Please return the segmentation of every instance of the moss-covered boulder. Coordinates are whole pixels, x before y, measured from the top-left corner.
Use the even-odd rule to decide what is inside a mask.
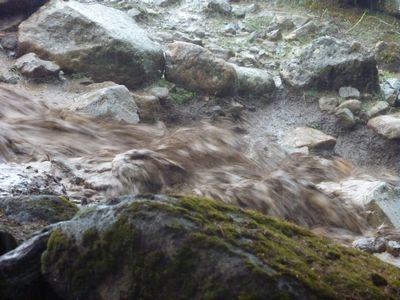
[[[71,221],[61,223],[54,228],[41,259],[42,273],[47,282],[60,297],[67,299],[341,299],[397,299],[400,285],[400,270],[388,265],[369,255],[353,249],[342,247],[297,226],[254,212],[241,209],[203,198],[155,196],[150,199],[135,199],[127,198],[115,205],[104,205],[82,211]]]

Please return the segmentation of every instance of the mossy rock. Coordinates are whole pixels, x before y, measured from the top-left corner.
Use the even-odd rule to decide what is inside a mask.
[[[31,196],[20,196],[0,198],[0,208],[3,212],[5,216],[11,220],[24,224],[36,222],[40,222],[45,225],[67,220],[71,219],[78,211],[78,207],[67,199],[65,196],[43,195],[35,195]]]
[[[297,226],[251,211],[241,209],[204,198],[156,196],[151,199],[125,199],[122,203],[112,206],[104,206],[80,212],[73,220],[60,224],[50,237],[41,261],[43,275],[60,297],[68,299],[340,299],[397,299],[400,285],[400,270],[364,253],[338,245]]]

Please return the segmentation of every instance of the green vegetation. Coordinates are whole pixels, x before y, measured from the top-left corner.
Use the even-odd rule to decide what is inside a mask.
[[[147,200],[129,202],[118,208],[118,219],[102,231],[91,228],[86,230],[79,242],[65,232],[57,230],[52,233],[45,252],[42,257],[42,267],[44,274],[56,274],[63,280],[71,299],[99,299],[101,290],[111,281],[113,288],[122,291],[127,298],[153,299],[157,298],[172,299],[191,299],[201,295],[205,299],[241,299],[289,299],[304,292],[310,298],[331,299],[396,299],[396,292],[400,286],[400,271],[367,254],[335,244],[295,225],[254,212],[241,209],[208,199],[195,197],[179,197],[163,202]],[[295,290],[277,288],[284,283]]]
[[[178,87],[173,84],[169,82],[164,78],[161,78],[158,83],[157,85],[163,87],[169,87],[170,89],[170,97],[173,101],[174,102],[178,104],[185,104],[185,103],[189,102],[197,97],[197,93],[192,91],[189,91],[183,88]]]

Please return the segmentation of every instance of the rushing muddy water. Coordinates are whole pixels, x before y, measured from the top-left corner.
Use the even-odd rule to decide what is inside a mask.
[[[169,129],[159,125],[130,125],[95,119],[65,111],[56,111],[28,96],[3,87],[0,91],[2,107],[0,118],[0,161],[7,162],[51,161],[73,196],[79,194],[93,196],[91,200],[127,193],[181,193],[207,196],[244,207],[258,210],[314,229],[323,228],[322,232],[331,234],[344,229],[352,235],[358,235],[369,230],[361,209],[344,201],[339,197],[328,196],[316,188],[317,184],[324,181],[337,181],[352,174],[353,170],[349,163],[338,159],[330,160],[297,154],[289,155],[272,141],[267,141],[268,156],[259,149],[249,148],[243,136],[235,132],[234,127],[230,123],[212,124],[204,122],[188,127]]]

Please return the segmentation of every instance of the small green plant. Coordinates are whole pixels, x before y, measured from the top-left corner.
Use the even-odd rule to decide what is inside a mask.
[[[322,127],[320,123],[316,122],[314,122],[312,123],[308,126],[314,129],[321,130]]]
[[[182,88],[176,87],[174,87],[171,91],[170,95],[174,102],[178,104],[183,104],[188,102],[195,98],[197,94],[195,93],[197,92],[188,91]]]

